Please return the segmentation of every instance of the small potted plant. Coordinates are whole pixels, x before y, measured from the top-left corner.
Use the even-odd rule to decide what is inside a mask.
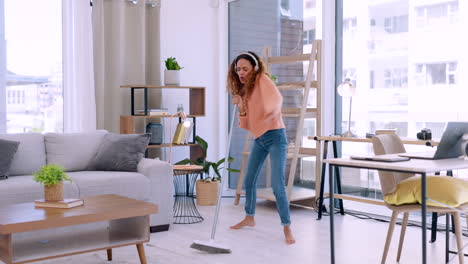
[[[180,70],[184,67],[180,67],[175,57],[171,57],[165,60],[165,64],[166,68],[164,76],[164,81],[165,85],[179,85],[180,83]]]
[[[36,174],[35,172],[33,180],[40,183],[44,184],[44,191],[45,201],[60,201],[64,199],[64,190],[63,181],[66,180],[71,182],[71,180],[66,174],[63,167],[59,165],[52,164],[48,164],[42,167]]]
[[[225,158],[220,159],[216,162],[207,161],[206,156],[208,147],[208,143],[202,138],[196,135],[195,139],[196,143],[202,148],[203,152],[203,157],[196,160],[185,159],[176,163],[176,165],[191,164],[202,166],[205,174],[207,178],[197,180],[196,185],[197,201],[197,205],[216,205],[218,195],[219,185],[221,181],[221,170],[225,167],[222,167],[225,162]],[[225,169],[231,172],[240,172],[240,170],[229,168]],[[234,162],[234,158],[229,156],[228,160],[228,164]],[[210,169],[213,169],[213,173],[210,177]]]

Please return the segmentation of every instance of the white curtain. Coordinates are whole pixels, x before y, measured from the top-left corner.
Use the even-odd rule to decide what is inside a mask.
[[[94,80],[92,35],[91,12],[89,1],[64,0],[63,3],[63,72],[64,94],[64,132],[80,132],[94,130],[96,129],[96,109]]]
[[[150,1],[157,5],[151,5],[143,0],[136,1],[116,0],[93,0],[93,7],[94,62],[97,112],[97,127],[116,133],[120,132],[119,125],[120,115],[130,115],[131,108],[130,89],[121,89],[120,85],[133,84],[160,85],[160,34],[159,30],[160,24],[160,6],[158,1]],[[160,91],[151,91],[149,101],[151,107],[158,107],[160,103]],[[141,100],[142,94],[135,94],[138,96],[137,107],[141,107]]]

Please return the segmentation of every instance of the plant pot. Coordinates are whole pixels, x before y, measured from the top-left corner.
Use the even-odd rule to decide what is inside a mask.
[[[45,201],[51,201],[49,202],[56,201],[60,201],[64,199],[64,187],[63,182],[58,183],[60,184],[50,185],[44,185],[44,197]]]
[[[179,85],[180,83],[180,70],[165,70],[164,75],[164,81],[165,85]]]
[[[212,205],[216,205],[218,197],[219,185],[219,181],[209,182],[205,182],[201,180],[197,180],[196,183],[196,191],[197,205],[206,206]]]

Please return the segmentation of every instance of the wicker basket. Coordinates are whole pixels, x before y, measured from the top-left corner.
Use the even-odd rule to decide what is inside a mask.
[[[44,189],[45,201],[60,201],[64,199],[64,189],[63,182],[60,182],[60,183],[52,185],[44,185]]]
[[[218,197],[219,183],[219,181],[209,182],[204,182],[201,180],[197,180],[196,183],[196,189],[197,205],[205,206],[212,205],[216,205]]]

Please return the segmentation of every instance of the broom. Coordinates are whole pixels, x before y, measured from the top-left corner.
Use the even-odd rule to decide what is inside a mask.
[[[206,241],[194,240],[190,247],[200,251],[211,253],[231,253],[231,249],[227,246],[215,242],[215,236],[218,218],[221,205],[221,201],[223,188],[223,184],[220,184],[219,187],[217,203],[216,208],[210,240]],[[231,121],[231,124],[228,136],[228,144],[226,150],[225,161],[227,162],[229,158],[229,154],[231,142],[233,126],[234,126],[234,121],[237,110],[237,105],[234,105]],[[227,169],[225,168],[223,171],[221,179],[225,179]]]

